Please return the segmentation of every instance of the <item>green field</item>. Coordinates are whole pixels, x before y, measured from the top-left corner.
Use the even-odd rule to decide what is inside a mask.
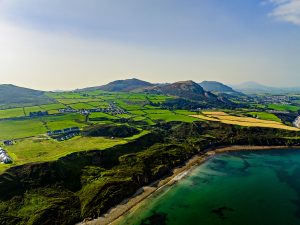
[[[76,137],[67,141],[59,142],[51,139],[37,138],[31,138],[19,141],[17,141],[15,145],[4,147],[12,158],[14,162],[10,166],[18,165],[31,162],[49,161],[54,160],[73,152],[92,150],[102,150],[113,146],[119,144],[123,144],[127,142],[125,139],[110,139],[99,137],[92,138],[90,137]],[[0,170],[8,166],[3,165],[2,167],[0,164]]]
[[[23,120],[8,120],[0,121],[0,128],[1,126],[0,133],[0,140],[11,139],[21,138],[33,136],[46,133],[48,131],[47,130],[41,121],[42,120],[36,119],[27,119]]]
[[[40,105],[41,108],[46,111],[61,109],[66,108],[66,106],[62,104],[58,103],[59,104],[52,104],[44,105]]]
[[[95,118],[102,119],[111,120],[118,119],[118,117],[105,113],[101,112],[94,112],[96,113],[92,113],[90,116],[90,119],[97,119]]]
[[[67,128],[72,127],[81,127],[86,126],[85,122],[85,118],[83,115],[77,114],[65,114],[67,115],[52,116],[42,117],[41,120],[46,128],[48,129],[46,130],[55,130]]]
[[[14,108],[10,109],[0,110],[0,119],[11,118],[17,117],[21,117],[25,116],[24,113],[24,112],[23,108]]]
[[[278,122],[282,122],[281,119],[280,119],[275,115],[271,113],[263,112],[248,112],[250,113],[246,113],[249,115],[259,119],[265,120],[269,120]]]
[[[31,107],[24,107],[24,109],[26,116],[29,116],[30,112],[31,112],[46,111],[44,110],[39,106],[33,106]]]
[[[271,104],[267,106],[269,107],[268,108],[275,110],[282,111],[291,111],[295,112],[299,110],[300,110],[300,107],[299,106],[289,105],[272,104]]]
[[[74,104],[67,105],[70,107],[77,110],[86,109],[91,109],[96,108],[88,103],[76,103]]]

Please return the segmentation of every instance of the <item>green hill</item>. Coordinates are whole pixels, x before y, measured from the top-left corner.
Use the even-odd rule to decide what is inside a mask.
[[[50,103],[55,101],[44,94],[46,92],[34,90],[13,85],[9,84],[3,84],[1,85],[0,86],[0,108],[4,108],[15,107],[19,105],[34,105],[45,104]]]
[[[86,88],[82,90],[88,91],[95,90],[100,90],[112,92],[128,92],[133,91],[137,89],[153,86],[151,83],[134,78],[133,79],[117,80],[109,83],[105,85],[94,87]]]

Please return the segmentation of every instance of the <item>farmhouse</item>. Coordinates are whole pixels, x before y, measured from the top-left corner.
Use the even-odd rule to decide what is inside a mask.
[[[12,160],[5,150],[0,147],[0,163],[4,163],[7,164],[12,163]]]

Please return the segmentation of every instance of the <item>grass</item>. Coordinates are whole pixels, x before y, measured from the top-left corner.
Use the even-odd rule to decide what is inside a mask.
[[[289,105],[279,104],[270,104],[269,103],[268,108],[275,110],[282,111],[287,111],[298,112],[296,111],[300,110],[300,107],[298,106]]]
[[[92,150],[102,150],[119,144],[123,144],[127,142],[125,139],[109,139],[101,137],[76,137],[67,141],[59,142],[51,139],[47,139],[34,137],[35,138],[30,138],[19,141],[17,141],[15,145],[5,147],[8,153],[13,159],[13,164],[0,166],[0,170],[7,168],[11,166],[19,165],[31,162],[52,161],[64,156],[73,152]]]
[[[86,109],[91,109],[95,108],[95,107],[87,103],[77,103],[68,105],[70,107],[77,110]]]
[[[103,101],[98,101],[94,102],[88,102],[89,105],[93,106],[93,108],[104,108],[108,106],[109,104],[107,102]]]
[[[246,114],[248,114],[248,115],[256,117],[258,119],[267,120],[279,122],[282,122],[280,118],[279,118],[275,115],[271,113],[263,112],[250,112]]]
[[[96,112],[94,113],[90,113],[92,114],[88,117],[92,119],[98,118],[101,118],[109,120],[119,119],[117,117],[106,113],[100,112]]]
[[[195,113],[196,112],[192,112],[188,110],[175,110],[174,113],[179,114],[186,115],[190,115]]]
[[[236,125],[250,127],[263,127],[281,129],[289,130],[294,131],[299,131],[299,129],[297,128],[285,125],[279,122],[267,120],[245,117],[236,116],[232,116],[226,113],[222,112],[204,112],[202,113],[206,115],[193,115],[193,117],[211,121],[217,121],[222,123]]]
[[[140,133],[135,135],[131,137],[124,138],[124,140],[129,140],[127,141],[134,140],[145,135],[149,133],[151,131],[144,130],[143,129]]]
[[[0,128],[1,126],[0,133],[0,140],[11,139],[21,138],[28,137],[40,134],[46,133],[46,129],[42,122],[38,119],[26,119],[24,120],[8,120],[0,121]]]
[[[61,98],[63,99],[58,99],[56,100],[63,104],[71,104],[80,103],[89,102],[93,102],[96,100],[92,98],[91,99],[87,99],[81,98],[83,99],[79,99],[73,98],[75,99],[69,98],[71,99],[65,98]]]
[[[147,117],[152,120],[163,120],[168,122],[173,121],[191,122],[197,121],[198,120],[194,118],[189,116],[177,114],[171,112],[169,113],[163,113],[147,114],[146,118]]]
[[[146,113],[142,110],[133,110],[131,111],[128,112],[134,115],[145,115]]]
[[[29,116],[30,112],[31,112],[46,111],[44,110],[39,106],[33,106],[31,107],[24,107],[24,109],[26,116]]]
[[[41,120],[44,124],[44,125],[47,129],[48,130],[55,130],[67,128],[72,127],[81,127],[86,126],[85,122],[84,124],[85,118],[83,115],[79,114],[67,114],[65,115],[42,117]]]
[[[24,112],[23,108],[11,108],[13,109],[0,110],[0,119],[11,118],[17,117],[21,117],[25,116],[24,113]]]
[[[43,136],[29,138],[17,141],[14,145],[5,147],[8,153],[13,159],[13,164],[0,164],[0,172],[10,167],[27,163],[32,162],[37,162],[50,161],[55,160],[59,158],[74,152],[86,151],[91,150],[101,150],[112,147],[116,145],[123,144],[149,133],[150,132],[145,130],[134,136],[121,139],[113,139],[101,137],[83,137],[79,136],[72,139],[61,142],[59,142],[42,135]]]
[[[173,114],[174,114],[174,113],[168,110],[160,109],[145,109],[147,110],[142,110],[147,114],[171,114],[169,113]]]
[[[43,110],[48,111],[60,109],[66,108],[66,106],[62,104],[58,103],[59,104],[52,104],[44,105],[40,105],[40,106]]]

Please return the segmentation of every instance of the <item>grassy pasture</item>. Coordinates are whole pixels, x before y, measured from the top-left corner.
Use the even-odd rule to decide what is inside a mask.
[[[120,114],[116,115],[117,117],[122,118],[128,118],[126,119],[131,118],[132,118],[132,115],[128,114]]]
[[[55,114],[59,113],[59,111],[55,109],[53,110],[49,110],[47,111],[49,115]]]
[[[81,103],[90,102],[94,102],[95,100],[96,99],[90,98],[83,98],[79,99],[78,97],[78,99],[74,98],[76,99],[68,98],[63,98],[61,99],[57,99],[57,101],[61,103],[66,105],[71,104]]]
[[[52,104],[44,105],[40,105],[40,106],[44,111],[48,111],[60,109],[66,108],[66,106],[62,104],[58,103],[59,104]]]
[[[21,138],[33,136],[41,134],[46,133],[46,129],[42,122],[38,119],[27,119],[23,120],[8,120],[0,121],[0,128],[1,126],[0,133],[0,140]]]
[[[76,103],[74,104],[67,105],[70,107],[76,110],[87,109],[91,109],[96,108],[88,103]]]
[[[55,130],[67,128],[72,127],[81,127],[86,126],[85,122],[84,124],[85,118],[83,115],[79,114],[64,114],[66,115],[62,115],[52,116],[42,117],[41,119],[48,131],[49,130]]]
[[[287,105],[274,104],[270,104],[269,106],[268,104],[268,108],[275,110],[282,111],[287,111],[298,112],[296,111],[300,110],[300,107],[299,106]]]
[[[190,115],[195,113],[196,112],[192,112],[188,110],[175,110],[174,113],[179,114],[186,115]]]
[[[159,109],[144,109],[146,110],[142,110],[147,114],[175,114],[169,110]]]
[[[93,108],[100,108],[98,107],[102,108],[107,107],[109,104],[107,102],[100,100],[101,101],[88,102],[89,105],[93,106]]]
[[[13,163],[11,166],[13,166],[31,162],[36,162],[56,160],[57,159],[73,152],[92,150],[102,150],[113,146],[119,144],[123,144],[128,141],[121,139],[108,139],[100,137],[90,138],[92,137],[76,137],[72,139],[66,141],[60,142],[50,139],[41,139],[35,137],[19,141],[15,145],[4,147],[13,159]]]
[[[102,150],[116,145],[123,144],[140,137],[148,133],[148,131],[142,131],[142,132],[134,136],[121,139],[113,139],[101,137],[84,137],[78,136],[66,141],[60,142],[54,140],[43,136],[39,136],[16,141],[15,145],[9,146],[4,147],[13,159],[13,164],[0,164],[0,172],[10,167],[27,163],[34,162],[52,161],[69,154],[75,152],[85,151],[92,150]]]
[[[73,98],[71,99],[80,98],[84,98],[84,97],[82,93],[74,92],[50,92],[46,94],[47,96],[55,99],[66,98]]]
[[[26,116],[29,116],[30,112],[47,111],[45,110],[44,110],[39,106],[34,106],[30,107],[24,107],[24,109]]]
[[[21,117],[25,116],[24,113],[24,112],[23,108],[14,108],[10,109],[0,110],[0,119],[10,118]]]
[[[145,115],[146,113],[142,110],[132,110],[128,112],[131,114],[136,115]]]
[[[282,122],[281,119],[280,119],[275,115],[271,113],[263,112],[251,112],[247,113],[248,115],[253,116],[259,119],[265,120],[269,120],[278,122]]]
[[[170,113],[161,113],[147,114],[146,118],[147,117],[152,120],[163,120],[167,122],[174,121],[191,122],[197,121],[197,119],[195,118],[184,115],[172,113],[173,112],[168,112]]]
[[[98,118],[103,118],[109,120],[119,119],[118,118],[118,117],[105,113],[101,112],[93,112],[95,113],[91,113],[89,117],[89,118],[93,119]]]

